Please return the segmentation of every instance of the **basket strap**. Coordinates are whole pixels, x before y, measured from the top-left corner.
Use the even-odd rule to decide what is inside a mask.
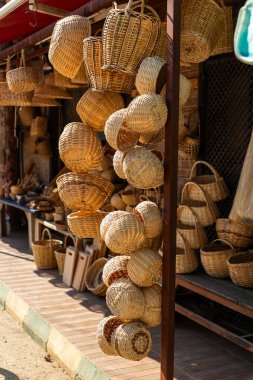
[[[204,165],[209,168],[213,175],[214,175],[216,183],[217,182],[218,182],[219,177],[220,177],[218,173],[212,165],[205,161],[200,161],[202,160],[198,161],[197,161],[193,164],[190,175],[190,179],[192,180],[192,178],[197,176],[196,170],[198,165]]]
[[[45,228],[42,233],[42,237],[41,238],[42,240],[46,240],[45,237],[46,233],[47,234],[49,239],[47,240],[50,240],[50,244],[52,247],[52,237],[50,232],[49,229]]]
[[[219,242],[219,241],[227,245],[232,249],[234,250],[234,247],[227,241],[223,239],[217,239],[213,240],[210,244],[210,246],[214,244],[215,242]]]

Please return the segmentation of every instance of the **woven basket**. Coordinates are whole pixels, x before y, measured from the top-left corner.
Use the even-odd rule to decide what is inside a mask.
[[[207,236],[197,217],[189,206],[184,205],[180,205],[177,210],[177,229],[181,234],[188,247],[192,249],[198,249],[204,247],[208,241]],[[178,240],[178,248],[184,248],[184,244],[180,246],[180,242],[183,242]]]
[[[116,193],[111,197],[111,203],[116,210],[119,210],[124,211],[126,209],[126,205],[123,201],[121,195],[122,194]]]
[[[107,91],[92,91],[90,88],[81,98],[76,106],[76,110],[79,116],[84,123],[86,123],[95,129],[100,131],[104,130],[105,123],[111,114],[124,107],[123,99],[121,95]]]
[[[218,219],[216,223],[216,230],[219,238],[225,240],[230,243],[233,247],[240,248],[247,248],[253,244],[253,225],[242,222],[233,221],[228,219]]]
[[[194,182],[187,182],[184,186],[182,192],[181,200],[181,204],[184,205],[189,206],[197,217],[199,221],[202,226],[206,226],[211,225],[215,223],[218,216],[218,210],[216,204],[212,201],[208,195],[199,185]],[[198,191],[198,200],[189,198],[192,191]]]
[[[145,301],[144,296],[141,289],[134,285],[130,280],[122,278],[113,282],[107,290],[106,297],[106,301],[107,305],[113,314],[118,317],[123,319],[132,320],[141,318],[144,312],[145,308]]]
[[[196,270],[198,266],[198,262],[194,251],[188,247],[187,246],[185,241],[183,237],[179,231],[177,229],[177,238],[176,259],[176,273],[179,274],[190,273]],[[184,246],[184,248],[180,248],[177,246]]]
[[[40,97],[35,96],[32,98],[32,102],[29,104],[33,107],[61,107],[62,105],[60,103],[53,99],[48,99]]]
[[[140,143],[145,145],[154,144],[158,144],[164,141],[165,139],[165,127],[164,127],[157,133],[147,133],[141,135],[139,139],[139,141]]]
[[[127,264],[130,258],[130,256],[115,256],[106,263],[103,269],[103,280],[106,286],[109,287],[113,282],[118,280],[124,278],[128,279],[127,266]]]
[[[235,284],[241,287],[252,288],[253,288],[253,252],[248,252],[246,253],[239,253],[228,258],[227,261],[228,268],[230,277]]]
[[[141,194],[141,191],[137,189],[136,189],[130,185],[129,185],[127,186],[126,187],[121,194],[122,199],[125,204],[130,206],[134,206],[138,204],[139,202],[139,198]]]
[[[88,87],[89,83],[88,74],[87,74],[85,65],[83,64],[82,64],[79,69],[76,75],[71,81],[74,84],[83,85],[87,85]]]
[[[180,79],[179,96],[179,102],[181,107],[183,107],[187,101],[190,95],[192,87],[191,83],[184,75],[180,74]]]
[[[125,121],[125,117],[128,109],[122,109],[117,111],[110,116],[106,122],[104,130],[105,136],[107,141],[112,148],[116,150],[123,151],[127,151],[133,147],[137,144],[139,138],[138,134],[128,129]]]
[[[187,136],[185,138],[180,141],[179,142],[179,153],[181,157],[185,159],[196,160],[198,156],[199,152],[200,142],[199,136],[198,138],[194,138]]]
[[[0,83],[0,106],[31,106],[31,102],[33,97],[33,92],[12,93],[9,88],[7,82],[3,83]]]
[[[73,240],[74,244],[75,247],[76,243],[73,237],[69,235],[66,235],[64,239],[64,245],[62,248],[58,248],[54,253],[55,253],[55,256],[59,272],[60,275],[63,275],[65,262],[66,255],[67,243],[68,238],[70,238]]]
[[[73,122],[66,125],[60,137],[59,142],[59,152],[61,160],[63,161],[67,168],[77,173],[84,173],[101,165],[103,158],[103,151],[101,142],[95,130],[87,125],[77,122]]]
[[[54,85],[42,84],[35,90],[35,96],[41,97],[47,99],[73,99],[73,97],[64,89]]]
[[[72,89],[78,88],[80,86],[76,83],[73,83],[71,79],[66,77],[58,72],[58,71],[54,69],[54,73],[52,73],[46,76],[45,81],[45,83],[63,88]],[[73,79],[74,81],[74,78]]]
[[[34,112],[32,107],[20,107],[18,110],[19,119],[21,124],[26,127],[30,127],[32,123],[33,117]]]
[[[150,7],[144,7],[144,1],[142,0],[141,8],[141,12],[137,12],[135,9],[140,6],[131,8],[132,4],[132,0],[129,0],[125,10],[118,9],[117,7],[109,12],[104,24],[102,37],[103,41],[103,60],[104,64],[103,69],[110,70],[116,70],[127,73],[134,74],[139,65],[144,58],[150,56],[156,44],[160,29],[160,19],[156,12]],[[147,9],[147,14],[143,13]]]
[[[161,323],[161,307],[162,289],[161,285],[157,284],[155,284],[147,288],[142,288],[145,299],[145,309],[144,313],[141,318],[140,321],[144,323],[146,326],[151,327],[159,326]]]
[[[212,56],[226,53],[233,52],[234,48],[233,37],[234,37],[233,18],[233,7],[229,6],[225,6],[225,16],[226,20],[225,23],[225,27],[216,44],[211,54]]]
[[[140,287],[147,287],[153,285],[160,277],[162,273],[162,257],[157,252],[152,250],[148,248],[142,248],[132,254],[127,265],[127,269],[128,275],[131,281],[136,285]]]
[[[123,165],[124,153],[118,150],[117,150],[114,155],[113,158],[113,164],[114,170],[118,176],[118,177],[122,179],[126,179],[126,177],[123,171]]]
[[[165,60],[161,58],[157,57],[149,57],[144,59],[141,64],[136,77],[136,82],[135,82],[137,90],[138,90],[139,94],[146,94],[151,93],[160,94],[166,82],[167,69],[167,65]]]
[[[127,127],[134,132],[141,134],[150,133],[158,133],[165,125],[167,118],[167,107],[164,99],[160,95],[152,94],[144,94],[136,97],[130,104],[127,109],[126,117],[125,118]]]
[[[75,211],[80,210],[98,210],[105,202],[111,195],[113,191],[113,185],[109,181],[102,177],[91,174],[83,174],[65,173],[57,178],[57,185],[60,197],[62,201],[68,209]]]
[[[161,186],[164,182],[164,171],[163,164],[155,154],[145,148],[137,146],[127,153],[123,161],[123,170],[126,177],[129,183],[133,186],[140,189],[144,189],[155,188]]]
[[[38,116],[36,118],[32,120],[31,128],[30,132],[30,136],[41,137],[45,137],[47,133],[47,119],[46,117]]]
[[[143,201],[136,206],[134,210],[135,215],[141,220],[144,225],[144,229],[145,237],[148,238],[153,238],[161,234],[163,225],[163,221],[162,218],[161,213],[158,207],[154,202],[148,201]]]
[[[53,269],[57,268],[57,264],[55,256],[54,251],[60,249],[63,243],[59,240],[52,239],[50,231],[48,229],[44,229],[42,235],[41,240],[35,241],[32,244],[32,249],[35,263],[38,269]],[[47,234],[49,239],[45,241],[45,235]]]
[[[96,338],[100,348],[107,355],[118,356],[118,353],[112,348],[111,343],[111,336],[114,330],[120,325],[126,322],[126,321],[114,316],[109,316],[111,317],[107,317],[100,321],[100,322],[97,329]]]
[[[235,250],[232,245],[224,240],[220,239],[215,239],[212,243],[205,247],[200,250],[200,254],[201,262],[207,274],[212,277],[221,278],[229,277],[229,272],[226,260],[231,256],[235,254]]]
[[[103,297],[106,295],[107,287],[104,283],[102,278],[103,270],[104,267],[107,262],[107,258],[101,258],[97,260],[88,268],[85,279],[85,282],[88,289],[88,290],[97,295]]]
[[[102,221],[107,214],[107,212],[99,211],[77,211],[79,212],[72,213],[67,216],[67,220],[68,226],[73,235],[79,238],[93,238],[100,237],[100,225]]]
[[[77,74],[82,64],[83,52],[83,39],[91,35],[91,26],[90,22],[87,18],[77,15],[72,15],[59,20],[55,25],[51,39],[48,56],[51,63],[58,72],[67,77],[73,79]]]
[[[211,54],[217,42],[223,31],[225,24],[225,14],[223,0],[208,0],[204,1],[200,0],[182,0],[181,13],[181,46],[180,57],[183,62],[190,63],[199,63],[205,61]]]
[[[160,33],[157,42],[156,46],[152,54],[152,56],[160,57],[161,58],[167,61],[167,22],[165,21],[166,22],[161,22]]]

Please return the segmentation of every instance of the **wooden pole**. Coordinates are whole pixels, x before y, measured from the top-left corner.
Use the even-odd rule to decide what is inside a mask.
[[[181,0],[167,0],[167,59],[168,63],[167,82],[167,96],[168,116],[166,128],[165,145],[165,173],[164,196],[164,225],[163,248],[163,277],[162,300],[162,328],[161,351],[161,380],[173,380],[174,374],[174,340],[175,318],[175,264],[176,242],[176,221],[177,199],[177,178],[178,156],[178,131],[179,109],[179,78],[180,56],[180,18]]]

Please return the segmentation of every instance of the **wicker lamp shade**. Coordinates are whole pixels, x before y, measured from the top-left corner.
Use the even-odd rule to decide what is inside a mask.
[[[200,254],[201,262],[207,274],[212,277],[221,278],[229,277],[229,272],[228,267],[226,262],[228,258],[236,253],[236,252],[232,245],[224,240],[216,239],[210,244],[206,246],[201,249]]]
[[[161,213],[158,206],[153,202],[149,201],[143,201],[136,206],[134,210],[135,215],[141,220],[144,225],[144,229],[145,235],[148,238],[153,238],[161,234],[162,230],[162,227],[163,223]]]
[[[67,222],[70,230],[72,234],[78,238],[93,238],[100,237],[100,224],[107,214],[106,212],[100,211],[77,211],[79,212],[72,213],[67,216]]]
[[[123,165],[124,153],[118,150],[117,150],[114,155],[113,158],[113,164],[114,170],[118,176],[119,178],[126,179],[126,177],[123,170]]]
[[[105,354],[114,356],[118,356],[118,354],[116,350],[111,346],[111,336],[115,329],[120,325],[126,322],[126,321],[114,316],[109,316],[111,317],[107,317],[100,321],[100,322],[97,329],[96,338],[100,348]]]
[[[103,269],[103,280],[107,287],[109,287],[113,282],[119,280],[117,279],[127,278],[128,280],[127,265],[129,261],[130,257],[131,256],[124,256],[116,256],[109,260],[105,265]]]
[[[64,89],[53,85],[43,84],[36,89],[34,95],[40,97],[48,99],[70,99],[74,98]]]
[[[108,259],[104,258],[100,258],[95,261],[88,269],[86,275],[85,282],[88,289],[88,290],[97,295],[103,297],[106,295],[107,286],[104,283],[102,277],[103,269]]]
[[[151,327],[159,326],[161,323],[161,307],[162,289],[161,285],[160,285],[156,283],[155,284],[149,287],[145,288],[142,289],[145,299],[145,309],[144,313],[141,318],[140,321],[144,323],[146,326]]]
[[[135,82],[137,90],[138,90],[139,94],[146,94],[151,93],[160,94],[166,82],[167,66],[166,62],[164,59],[157,57],[149,57],[144,59],[141,64],[136,77],[136,82]]]

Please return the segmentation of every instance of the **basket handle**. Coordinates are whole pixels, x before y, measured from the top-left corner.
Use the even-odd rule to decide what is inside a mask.
[[[193,164],[190,175],[190,179],[192,180],[192,178],[197,176],[196,170],[198,165],[204,165],[209,168],[213,175],[214,175],[216,183],[217,181],[218,183],[219,175],[218,173],[212,165],[205,161],[200,161],[202,160],[198,161],[197,161]]]
[[[217,239],[213,240],[210,244],[210,246],[214,244],[214,243],[219,241],[226,244],[227,245],[232,249],[234,250],[234,247],[227,241],[223,239]]]
[[[23,48],[21,51],[20,65],[18,66],[22,67],[26,67],[25,56],[25,52]]]
[[[208,206],[208,201],[206,195],[206,194],[201,187],[201,185],[200,187],[197,183],[190,181],[186,183],[183,188],[181,198],[181,203],[185,200],[186,200],[187,191],[189,186],[191,186],[191,185],[195,187],[201,192],[203,200],[205,201]]]
[[[192,209],[189,206],[185,205],[179,205],[177,209],[177,216],[180,221],[180,211],[183,209],[188,208],[186,209],[190,210],[191,213],[193,217],[195,226],[197,227],[200,224],[197,217],[194,213]]]
[[[94,34],[94,37],[98,37],[99,36],[100,38],[99,33],[103,31],[103,28],[99,28]],[[116,4],[116,3],[115,2],[115,4]]]
[[[183,243],[184,247],[184,256],[186,254],[187,248],[185,241],[185,240],[182,235],[178,230],[177,228],[176,232],[177,236],[178,239],[178,235]]]
[[[52,247],[52,237],[51,233],[48,228],[45,228],[42,233],[41,239],[44,240],[46,240],[45,237],[46,233],[48,235],[48,239],[47,240],[50,240],[50,244]]]
[[[73,235],[65,235],[64,240],[64,246],[63,244],[64,248],[67,248],[67,245],[68,239],[71,239],[74,244],[75,247],[76,241],[76,240]]]

